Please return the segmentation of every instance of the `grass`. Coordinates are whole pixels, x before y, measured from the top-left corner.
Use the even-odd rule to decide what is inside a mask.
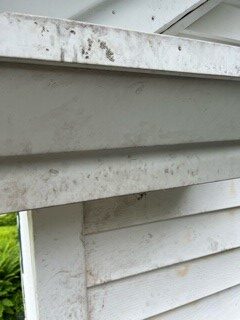
[[[17,227],[15,226],[3,226],[1,227],[0,228],[0,248],[6,245],[6,242],[12,242],[16,244],[14,245],[19,245],[17,244],[18,236]]]
[[[0,218],[0,320],[13,320],[20,319],[20,315],[23,315],[23,306],[21,288],[21,284],[19,251],[18,234],[16,219],[16,213],[12,213],[7,215],[1,215]]]

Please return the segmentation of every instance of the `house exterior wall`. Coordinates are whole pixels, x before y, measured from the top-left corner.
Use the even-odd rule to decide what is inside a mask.
[[[31,213],[34,229],[34,248],[36,271],[37,304],[41,314],[39,319],[88,319],[95,320],[174,319],[216,319],[220,320],[231,319],[239,319],[240,305],[236,297],[240,290],[240,269],[239,265],[240,251],[240,214],[239,205],[240,179],[138,194],[86,202],[79,204],[35,210]],[[220,302],[225,304],[225,308],[218,307]],[[79,310],[85,310],[81,315]]]
[[[1,146],[2,157],[21,156],[2,163],[0,170],[1,184],[1,210],[34,208],[32,212],[21,213],[22,243],[32,244],[23,246],[23,274],[28,320],[65,319],[115,320],[154,319],[239,319],[240,307],[238,298],[240,278],[239,198],[240,180],[214,181],[239,177],[239,104],[238,93],[239,79],[239,48],[181,39],[134,33],[61,21],[38,19],[6,14],[2,19],[6,31],[11,33],[9,26],[14,23],[13,38],[21,44],[24,38],[29,46],[12,46],[12,40],[2,49],[2,59],[8,52],[10,61],[56,63],[66,66],[83,65],[88,58],[89,65],[110,68],[112,72],[92,71],[42,67],[2,65],[6,108],[2,128],[7,121],[14,121],[14,138],[9,140],[10,131]],[[203,77],[207,79],[170,77],[155,75],[164,71]],[[89,36],[93,37],[95,48],[94,54],[86,57],[85,50]],[[14,114],[22,115],[26,121],[20,129]],[[136,67],[149,75],[133,73],[127,75],[124,71],[135,71]],[[107,38],[112,48],[97,43]],[[148,47],[139,53],[139,44],[149,43]],[[54,45],[49,35],[50,29],[59,46]],[[77,204],[43,208],[73,202]],[[30,89],[27,101],[25,93],[27,85]],[[76,35],[72,43],[69,33]],[[21,38],[15,35],[21,29]],[[9,114],[9,104],[14,110]],[[74,46],[81,40],[81,47]],[[219,77],[225,80],[208,79]],[[137,60],[133,48],[137,49]],[[95,97],[91,92],[99,92]],[[26,138],[31,138],[32,146]]]

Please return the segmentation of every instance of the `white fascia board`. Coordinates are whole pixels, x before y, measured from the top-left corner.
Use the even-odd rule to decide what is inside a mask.
[[[73,21],[9,13],[2,13],[0,17],[0,57],[1,61],[22,62],[45,64],[57,64],[91,68],[112,69],[153,73],[162,73],[184,75],[191,75],[200,77],[225,78],[240,79],[240,48],[231,46],[169,36],[143,33],[77,22]]]
[[[238,144],[221,144],[211,145],[205,146],[185,146],[187,147],[129,149],[118,151],[69,154],[64,156],[57,155],[46,158],[41,156],[6,159],[1,161],[0,170],[0,212],[10,212],[79,202],[117,196],[178,187],[230,179],[239,177],[240,150]]]

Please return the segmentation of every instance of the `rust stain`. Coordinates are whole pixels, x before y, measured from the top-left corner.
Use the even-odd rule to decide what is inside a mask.
[[[180,266],[177,270],[177,275],[180,277],[184,277],[188,274],[189,270],[189,265],[183,265],[185,266]]]

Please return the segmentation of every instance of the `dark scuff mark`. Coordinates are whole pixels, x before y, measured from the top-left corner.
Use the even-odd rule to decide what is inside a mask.
[[[50,170],[49,168],[49,173],[51,173],[51,174],[55,175],[59,174],[59,171],[55,169],[51,168]]]
[[[138,193],[137,200],[142,200],[144,196],[145,198],[146,194],[147,193],[140,193],[139,195]]]
[[[102,41],[100,41],[100,48],[106,51],[106,55],[107,59],[113,62],[115,61],[114,54],[112,50],[107,46],[106,42]]]
[[[61,48],[60,59],[62,63],[64,60],[65,55],[64,50],[65,49]]]
[[[93,40],[89,38],[87,39],[88,43],[88,51],[91,51],[92,46],[93,42]]]
[[[73,62],[74,60],[74,62],[78,62],[78,52],[76,47],[74,45],[74,50],[73,48],[74,52]]]

